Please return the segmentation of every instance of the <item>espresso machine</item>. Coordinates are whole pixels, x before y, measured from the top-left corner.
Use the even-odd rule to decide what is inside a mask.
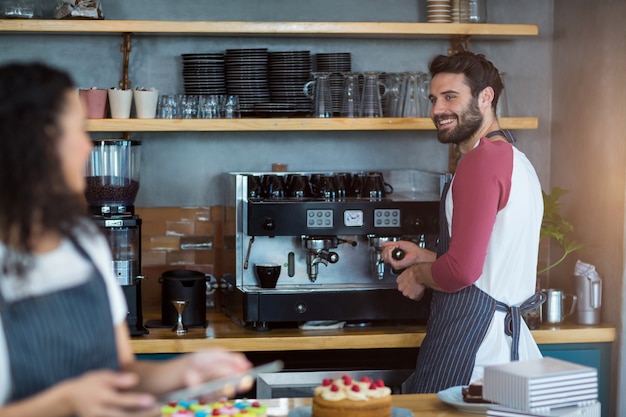
[[[149,333],[143,324],[141,294],[141,280],[145,277],[141,276],[141,219],[134,211],[134,202],[139,188],[140,142],[135,140],[115,139],[101,139],[93,141],[94,146],[86,170],[87,186],[85,192],[90,214],[108,240],[112,253],[112,269],[125,295],[128,307],[127,322],[131,336]]]
[[[363,326],[380,322],[399,322],[426,323],[430,310],[430,291],[418,303],[401,295],[396,286],[397,271],[382,263],[382,242],[404,239],[435,250],[438,233],[438,217],[440,193],[445,181],[445,174],[414,170],[393,170],[373,173],[297,172],[241,172],[224,174],[226,197],[226,210],[224,230],[224,272],[220,297],[223,311],[239,324],[259,330],[311,321],[345,321],[346,325]],[[280,272],[275,287],[263,287],[255,273],[255,265],[279,265]],[[374,175],[381,186],[368,189],[362,185]]]

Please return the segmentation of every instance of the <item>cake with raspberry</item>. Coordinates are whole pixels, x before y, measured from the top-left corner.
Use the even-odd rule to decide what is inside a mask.
[[[161,407],[161,415],[164,417],[204,417],[217,416],[240,417],[266,417],[267,406],[260,403],[259,401],[242,399],[244,400],[233,400],[217,401],[209,403],[204,403],[197,400],[183,401],[167,404]]]
[[[359,380],[354,380],[349,376],[345,375],[338,379],[324,379],[321,386],[315,388],[312,403],[312,417],[391,417],[391,389],[385,386],[382,380],[373,381],[370,377],[363,377]]]

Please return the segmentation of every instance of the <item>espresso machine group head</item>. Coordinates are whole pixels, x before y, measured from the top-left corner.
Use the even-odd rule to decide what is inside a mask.
[[[339,256],[337,252],[331,251],[331,249],[336,249],[340,243],[348,243],[356,247],[358,242],[344,239],[341,239],[336,236],[301,236],[302,246],[306,251],[307,274],[311,282],[315,282],[318,275],[318,265],[321,263],[326,266],[329,264],[336,264],[339,260]]]

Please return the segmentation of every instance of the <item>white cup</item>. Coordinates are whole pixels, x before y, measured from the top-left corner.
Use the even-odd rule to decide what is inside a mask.
[[[112,118],[126,119],[130,117],[130,113],[133,95],[132,90],[123,90],[111,88],[108,91],[109,104]]]
[[[154,89],[149,89],[145,90],[134,90],[133,93],[135,106],[136,118],[147,119],[155,118],[156,114],[157,105],[159,94],[158,90]]]

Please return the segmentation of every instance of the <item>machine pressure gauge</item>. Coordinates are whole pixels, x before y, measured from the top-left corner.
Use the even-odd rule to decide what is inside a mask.
[[[344,210],[344,225],[348,227],[361,227],[364,225],[363,210],[358,210],[353,209],[349,210]]]

